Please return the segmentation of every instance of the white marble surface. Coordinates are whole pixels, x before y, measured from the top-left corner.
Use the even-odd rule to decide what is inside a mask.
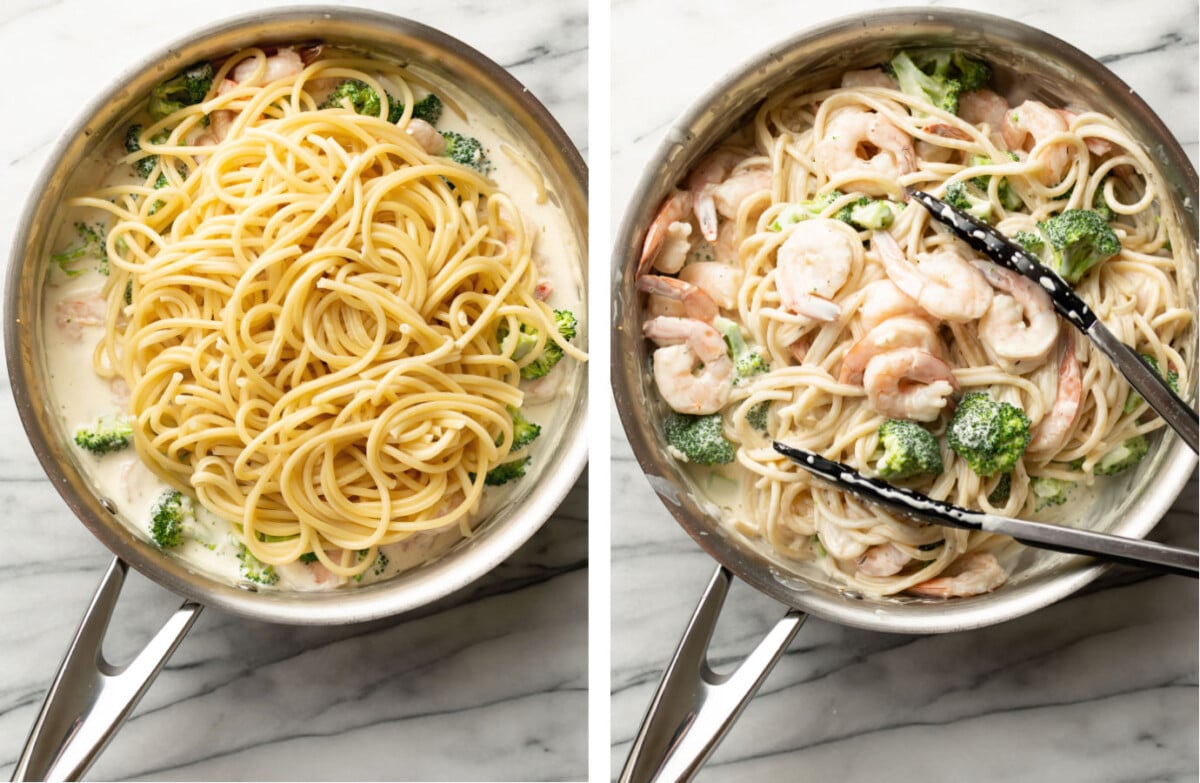
[[[697,780],[704,781],[1000,781],[1197,781],[1197,587],[1194,581],[1120,569],[1084,593],[1035,614],[987,629],[945,636],[913,637],[855,630],[815,619],[809,621]],[[840,15],[897,4],[859,0],[821,3],[757,0],[664,3],[618,0],[613,4],[612,155],[613,230],[643,167],[674,117],[726,70],[802,28]],[[616,775],[662,671],[715,565],[668,516],[634,462],[614,411],[612,420],[612,766]],[[1014,0],[1010,2],[930,3],[1000,13],[1047,30],[1100,58],[1143,95],[1181,140],[1195,162],[1197,150],[1197,7],[1195,2],[1095,0]],[[710,654],[717,669],[738,662],[782,614],[780,606],[740,584],[727,602]],[[1195,548],[1197,540],[1197,485],[1194,477],[1154,537]]]
[[[583,779],[587,774],[587,541],[585,476],[542,532],[488,577],[442,602],[439,613],[340,628],[296,628],[252,622],[207,609],[131,719],[90,773],[92,779],[317,780],[321,779],[542,780]],[[9,0],[0,9],[0,48],[8,53],[15,78],[0,97],[4,154],[0,162],[0,248],[9,249],[17,215],[51,142],[84,100],[145,53],[197,26],[279,3],[216,0],[200,4],[161,0],[148,6],[29,0]],[[23,437],[5,375],[0,392],[0,493],[5,511],[5,546],[0,549],[0,774],[8,778],[54,673],[110,555],[75,519],[51,487]],[[580,147],[587,149],[587,6],[583,0],[526,2],[503,9],[482,1],[417,0],[405,3],[360,0],[355,4],[408,16],[458,37],[505,66],[551,109]],[[116,660],[131,653],[179,603],[177,599],[139,576],[126,585],[107,652]],[[37,91],[15,88],[26,75],[34,76]]]

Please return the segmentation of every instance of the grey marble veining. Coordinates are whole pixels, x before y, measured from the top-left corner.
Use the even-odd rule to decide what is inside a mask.
[[[413,616],[344,627],[289,627],[254,622],[206,609],[130,720],[90,773],[91,779],[319,780],[323,779],[544,780],[583,779],[587,774],[587,476],[583,476],[546,527],[489,576]],[[110,556],[67,509],[45,477],[23,436],[6,374],[0,377],[0,500],[5,511],[5,545],[0,552],[0,775],[9,776],[51,679]],[[0,44],[23,72],[35,73],[50,100],[14,89],[0,95],[4,145],[0,161],[0,247],[8,251],[20,210],[51,142],[91,95],[148,51],[198,26],[280,3],[221,0],[200,4],[164,0],[147,9],[70,0],[63,2],[8,2],[0,10]],[[582,150],[587,146],[587,4],[546,0],[510,6],[483,2],[357,0],[356,5],[408,16],[460,38],[506,67],[550,109]],[[116,662],[130,658],[179,604],[178,598],[131,574],[105,647]]]
[[[1195,581],[1117,568],[1079,595],[1017,620],[972,632],[926,637],[880,634],[810,619],[697,780],[734,781],[1039,781],[1043,782],[1197,781],[1197,589]],[[612,228],[615,232],[635,184],[671,121],[727,70],[794,32],[844,14],[904,4],[850,0],[832,4],[753,0],[732,4],[709,0],[673,4],[617,0],[612,5]],[[655,497],[634,459],[612,410],[612,769],[619,771],[651,696],[715,564],[677,525]],[[1197,5],[1193,2],[1041,2],[1014,0],[1001,6],[986,2],[928,3],[999,13],[1046,30],[1102,60],[1142,95],[1171,128],[1195,164],[1197,156]],[[734,584],[709,654],[716,670],[733,668],[783,614],[783,608],[744,585]],[[1153,537],[1193,548],[1197,543],[1197,484],[1194,476]]]

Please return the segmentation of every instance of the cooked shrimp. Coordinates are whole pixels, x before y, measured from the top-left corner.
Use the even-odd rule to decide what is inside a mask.
[[[663,295],[649,294],[645,310],[648,317],[666,316],[682,318],[687,317],[686,306],[680,301]]]
[[[864,373],[869,362],[881,354],[903,348],[915,348],[940,358],[942,354],[942,346],[933,326],[927,321],[911,316],[899,316],[881,322],[869,331],[849,349],[843,360],[839,375],[839,382],[856,385],[863,383]]]
[[[756,193],[772,189],[772,175],[770,169],[761,167],[747,169],[712,187],[711,192],[714,204],[718,214],[729,219],[736,218],[742,202]]]
[[[653,353],[653,373],[656,386],[665,402],[675,411],[699,416],[717,412],[728,402],[733,386],[733,365],[724,339],[718,331],[708,324],[694,319],[658,317],[643,323],[643,334],[661,346]]]
[[[59,301],[56,308],[56,325],[68,337],[75,340],[81,339],[84,328],[102,326],[105,321],[106,300],[97,290],[91,294],[82,298]]]
[[[676,300],[682,303],[688,318],[709,322],[719,314],[717,304],[709,294],[699,287],[679,278],[653,275],[644,275],[638,278],[638,290]]]
[[[1097,157],[1107,155],[1113,151],[1114,145],[1108,140],[1093,136],[1084,137],[1085,144],[1090,152]],[[1058,109],[1054,110],[1063,118],[1069,128],[1077,119],[1078,114],[1068,109]]]
[[[1001,129],[1003,140],[1010,150],[1029,149],[1042,144],[1056,135],[1068,130],[1067,123],[1059,113],[1039,101],[1028,100],[1005,114]],[[1069,149],[1062,144],[1052,144],[1041,149],[1037,155],[1044,168],[1043,183],[1053,185],[1061,180],[1070,162]]]
[[[875,410],[890,417],[924,421],[931,421],[937,418],[946,406],[948,399],[958,388],[958,384],[949,365],[934,355],[916,348],[903,348],[878,355],[868,362],[863,377],[863,385]]]
[[[888,577],[899,573],[910,560],[909,556],[892,543],[870,547],[856,562],[859,572],[867,576],[876,577]]]
[[[259,83],[267,83],[299,73],[303,69],[304,65],[300,56],[295,50],[288,48],[282,48],[275,53],[265,58],[265,67],[259,77],[259,58],[251,57],[241,61],[231,71],[230,76],[235,82],[244,83],[253,79]]]
[[[724,182],[737,165],[749,155],[747,151],[732,147],[720,146],[709,153],[694,167],[687,180],[687,187],[691,194],[692,208],[704,238],[711,242],[716,239],[718,228],[718,215],[714,192],[717,186]]]
[[[898,195],[900,186],[896,183],[891,187],[880,185],[877,180],[885,179],[894,183],[902,176],[916,170],[916,160],[912,139],[879,113],[852,108],[836,110],[826,123],[823,135],[814,147],[816,162],[832,179],[851,174],[861,174],[864,180],[854,182],[856,188],[870,195]]]
[[[1058,338],[1059,323],[1049,296],[1040,286],[1023,276],[989,261],[977,259],[971,263],[981,271],[992,286],[1003,293],[994,295],[990,307],[980,320],[978,331],[980,339],[991,356],[1007,362],[1016,362],[1025,360],[1040,361],[1047,356]]]
[[[817,218],[797,223],[778,250],[775,283],[783,305],[787,310],[821,321],[834,321],[840,316],[840,308],[831,299],[845,283],[849,276],[855,257],[855,246],[861,247],[858,239],[844,223],[829,218]]]
[[[648,229],[637,271],[639,276],[644,275],[655,261],[657,256],[664,250],[664,243],[672,236],[671,230],[677,226],[685,224],[691,204],[691,196],[687,191],[674,190],[663,202]],[[654,265],[661,271],[672,273],[678,270],[678,266],[672,269]],[[673,238],[678,239],[682,230],[677,228]],[[691,229],[689,224],[683,239],[690,235]],[[682,256],[679,260],[679,266],[683,263]]]
[[[933,320],[931,316],[920,308],[914,300],[898,288],[890,280],[885,279],[872,282],[863,288],[864,297],[857,311],[863,327],[868,331],[884,321],[899,316],[912,316],[928,320]]]
[[[1073,333],[1064,332],[1060,348],[1055,399],[1046,415],[1033,431],[1027,452],[1034,454],[1053,454],[1061,449],[1078,413],[1082,399],[1082,386],[1080,366],[1075,353]]]
[[[959,117],[967,122],[977,126],[987,124],[992,131],[1000,131],[1009,107],[1005,99],[987,88],[974,91],[962,93],[959,98]]]
[[[678,278],[703,290],[721,309],[734,309],[737,305],[738,291],[741,285],[743,276],[742,270],[734,266],[718,262],[706,262],[689,263],[680,270]]]
[[[990,592],[1003,584],[1007,580],[1007,575],[995,557],[989,553],[972,553],[959,558],[943,575],[911,587],[908,592],[916,595],[939,598],[966,597]]]
[[[873,246],[882,261],[888,276],[903,292],[916,301],[919,307],[940,320],[959,322],[974,320],[982,316],[991,304],[992,289],[983,275],[956,251],[948,248],[919,256],[916,264],[908,260],[890,233],[876,230],[872,235]]]
[[[897,89],[897,82],[881,68],[848,71],[843,74],[840,85],[844,88],[879,87],[890,89]]]
[[[445,150],[445,139],[435,127],[426,121],[411,117],[405,130],[408,135],[412,136],[427,154],[437,156],[442,154]]]

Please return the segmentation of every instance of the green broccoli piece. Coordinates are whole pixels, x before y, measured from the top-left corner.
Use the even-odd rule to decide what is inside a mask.
[[[157,121],[188,106],[202,102],[210,89],[214,78],[215,72],[211,63],[205,62],[191,66],[175,77],[160,84],[152,90],[148,104],[149,114]]]
[[[857,229],[870,231],[887,229],[894,222],[898,209],[892,202],[884,200],[873,200],[864,196],[852,205],[839,211],[837,217]]]
[[[541,426],[535,423],[530,422],[523,417],[520,410],[512,406],[505,406],[513,422],[513,441],[510,450],[515,451],[524,448],[534,441],[540,435]]]
[[[745,381],[756,375],[769,372],[769,365],[761,353],[748,347],[744,339],[740,326],[736,323],[728,319],[719,317],[713,321],[713,325],[723,336],[734,364],[735,378],[735,384]]]
[[[748,424],[757,431],[766,434],[768,426],[769,401],[763,401],[750,409],[747,413],[745,418]]]
[[[1063,505],[1067,500],[1069,494],[1076,484],[1071,481],[1047,477],[1034,476],[1030,478],[1029,486],[1032,498],[1036,501],[1035,506],[1035,511],[1051,506]]]
[[[485,486],[498,486],[523,477],[527,466],[531,460],[530,456],[525,458],[502,463],[485,474]],[[472,481],[474,480],[474,474],[469,474]]]
[[[1011,485],[1012,473],[1003,473],[992,491],[988,494],[987,499],[990,504],[994,506],[1001,506],[1007,503],[1011,492]]]
[[[150,534],[155,543],[162,548],[171,548],[181,545],[190,531],[189,519],[194,519],[194,509],[190,499],[177,490],[169,489],[161,494],[155,501],[151,509]]]
[[[491,170],[491,163],[481,142],[476,138],[463,135],[453,131],[443,131],[442,135],[446,142],[444,156],[457,163],[468,167],[485,174]]]
[[[74,442],[80,447],[98,455],[103,455],[127,448],[132,441],[133,429],[131,421],[124,416],[112,415],[100,416],[92,425],[77,429],[74,436]]]
[[[306,564],[310,564],[318,562],[318,556],[313,552],[307,552],[299,555],[298,561]]]
[[[1018,231],[1012,236],[1012,240],[1027,252],[1035,256],[1039,256],[1045,245],[1044,241],[1040,235],[1032,232],[1022,231]]]
[[[148,178],[158,164],[159,155],[151,154],[137,160],[132,164],[135,174],[144,180]],[[127,130],[124,142],[124,147],[127,152],[134,153],[141,151],[140,138],[142,127],[139,123],[130,126]],[[151,137],[151,143],[161,144],[167,141],[169,137],[169,131],[163,130]],[[158,180],[154,187],[159,188],[166,184],[166,177],[160,173]],[[157,184],[162,181],[163,185]]]
[[[59,253],[52,254],[50,258],[68,277],[78,276],[83,270],[76,267],[76,262],[86,257],[96,258],[99,262],[96,270],[105,275],[109,274],[108,258],[105,240],[107,229],[103,223],[96,223],[94,227],[81,222],[75,222],[74,227],[79,238],[79,243]]]
[[[537,343],[537,330],[524,323],[519,323],[517,341],[512,354],[513,361],[518,361],[526,356]],[[510,333],[509,322],[505,320],[500,322],[496,334],[497,343],[503,345]]]
[[[888,419],[880,427],[878,432],[883,451],[875,467],[880,476],[888,480],[908,478],[925,474],[940,474],[943,469],[943,462],[938,443],[931,433],[915,422],[897,419]]]
[[[671,411],[664,422],[664,432],[669,448],[676,458],[699,465],[727,464],[733,461],[735,452],[733,444],[724,436],[722,415],[718,413],[700,416],[695,416]]]
[[[899,51],[884,67],[896,80],[902,92],[912,97],[923,100],[948,113],[957,114],[959,97],[964,88],[962,82],[950,76],[950,58],[946,57],[944,61],[931,59],[922,53],[913,53],[928,66],[933,65],[929,72],[919,67],[907,51]]]
[[[958,405],[947,429],[947,441],[950,448],[963,458],[976,474],[982,476],[1011,472],[1031,439],[1030,421],[1021,409],[1010,404],[992,400],[985,392],[972,392],[965,395]]]
[[[1141,359],[1158,375],[1165,378],[1170,389],[1178,395],[1180,391],[1179,382],[1179,374],[1174,369],[1170,370],[1164,375],[1155,357],[1147,354],[1141,354]],[[1123,412],[1127,414],[1133,411],[1142,400],[1142,396],[1135,390],[1131,389],[1123,407]]]
[[[997,187],[997,193],[1002,205],[1006,210],[1013,211],[1021,209],[1024,205],[1023,200],[1011,187],[1007,178],[1001,177]],[[982,191],[986,192],[990,186],[991,175],[982,175],[971,178],[971,182]],[[994,162],[990,157],[982,155],[972,155],[969,160],[969,165],[973,167],[990,165]],[[1015,153],[1007,153],[1012,160],[1018,159]]]
[[[975,191],[966,182],[957,181],[950,184],[947,188],[944,200],[948,204],[984,222],[990,222],[993,218],[991,201]]]
[[[1094,467],[1094,474],[1099,475],[1112,475],[1133,467],[1145,457],[1149,449],[1149,443],[1143,435],[1135,435],[1101,457]]]
[[[440,119],[443,109],[443,105],[438,96],[431,93],[415,103],[413,107],[412,117],[416,119],[420,119],[425,121],[432,125],[436,125]],[[404,107],[401,105],[401,112]]]
[[[379,117],[381,113],[381,102],[379,94],[372,88],[362,81],[354,79],[347,79],[337,84],[318,108],[322,109],[339,108],[344,108],[348,105],[357,114]],[[389,108],[395,103],[389,99]]]
[[[125,305],[132,305],[133,285],[133,281],[130,277],[126,282],[123,297]]]
[[[912,61],[923,73],[939,78],[953,78],[960,83],[964,92],[978,90],[987,85],[992,75],[990,67],[984,62],[967,54],[961,50],[944,48],[933,48],[912,50],[907,52]]]
[[[812,218],[819,217],[836,201],[845,195],[836,189],[826,193],[817,195],[815,198],[795,204],[788,204],[768,228],[773,231],[780,231],[785,227]]]
[[[553,341],[548,339],[541,354],[532,362],[521,368],[521,378],[528,380],[534,380],[545,376],[563,357],[564,353],[561,347]],[[554,310],[557,330],[564,340],[569,341],[575,338],[577,333],[577,320],[570,310]]]
[[[257,584],[266,585],[275,585],[279,580],[279,576],[273,567],[258,560],[243,544],[239,544],[237,556],[240,564],[239,569],[240,575],[243,580]]]
[[[1121,244],[1116,234],[1100,214],[1091,210],[1070,209],[1037,224],[1046,241],[1049,251],[1046,264],[1070,283],[1077,283],[1090,268],[1117,254],[1121,249]]]
[[[1119,216],[1110,208],[1104,195],[1106,186],[1112,175],[1106,175],[1098,185],[1094,193],[1091,205],[1091,209],[1096,212],[1107,222],[1111,223]]]

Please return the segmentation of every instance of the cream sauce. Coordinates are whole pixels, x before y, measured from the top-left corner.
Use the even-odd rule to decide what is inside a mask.
[[[541,186],[501,151],[501,145],[519,148],[512,135],[471,98],[453,91],[453,100],[467,116],[457,116],[448,105],[437,128],[473,136],[483,142],[493,167],[488,176],[512,198],[524,215],[527,229],[535,231],[533,257],[542,278],[551,287],[546,303],[557,309],[570,309],[579,319],[579,335],[587,335],[581,251],[554,190],[539,200]],[[58,324],[60,308],[79,302],[85,308],[98,296],[106,278],[97,271],[98,259],[81,259],[75,267],[83,272],[72,278],[53,268],[44,293],[43,330],[52,403],[67,439],[80,427],[92,424],[98,417],[126,411],[128,391],[122,382],[110,383],[98,377],[92,369],[92,353],[103,332],[102,326],[81,325],[78,318],[64,328]],[[536,382],[521,382],[527,396],[522,410],[528,420],[542,425],[542,434],[526,451],[533,458],[525,478],[503,487],[489,487],[468,520],[473,529],[537,481],[545,460],[560,440],[554,424],[568,419],[582,370],[577,362],[565,357],[546,377]],[[91,480],[97,493],[110,501],[121,521],[148,540],[152,507],[168,486],[140,461],[132,448],[99,457],[77,448],[79,466]],[[280,581],[270,589],[305,591],[326,590],[378,582],[436,559],[464,537],[459,524],[417,534],[405,540],[380,547],[388,563],[378,574],[372,566],[357,580],[338,578],[318,563],[275,566]],[[184,561],[193,569],[229,583],[240,583],[239,541],[229,522],[194,503],[196,520],[208,545],[189,539],[167,553]],[[95,167],[108,172],[107,183],[130,182],[129,166],[113,163],[119,158],[123,127],[95,160]],[[104,212],[63,208],[56,250],[76,244],[75,222],[107,221]],[[80,175],[72,192],[87,192],[95,183],[84,183]],[[435,93],[452,92],[439,82]]]

